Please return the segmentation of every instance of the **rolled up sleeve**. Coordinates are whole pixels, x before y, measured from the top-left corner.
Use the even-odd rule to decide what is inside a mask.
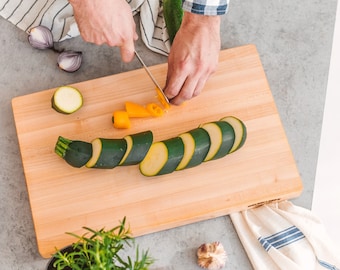
[[[229,0],[183,0],[183,10],[192,13],[204,15],[223,15],[227,13],[229,4]]]

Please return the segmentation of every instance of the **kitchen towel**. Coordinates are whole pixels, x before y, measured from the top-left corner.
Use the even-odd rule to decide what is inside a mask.
[[[230,216],[240,239],[254,268],[261,270],[274,270],[279,269],[286,270],[318,270],[325,269],[340,270],[340,253],[339,246],[336,246],[329,237],[322,223],[312,212],[305,208],[299,207],[288,201],[278,202],[231,214]],[[336,209],[330,207],[328,211],[332,211],[336,214]]]
[[[72,7],[67,0],[0,0],[0,15],[5,19],[9,21],[21,29],[27,32],[33,27],[39,25],[45,26],[51,30],[55,43],[70,38],[75,37],[79,35],[79,31],[73,15],[73,11]],[[140,13],[140,21],[141,37],[146,46],[153,51],[164,55],[168,55],[170,48],[170,43],[163,16],[163,11],[161,1],[157,0],[130,0],[129,3],[134,15]]]

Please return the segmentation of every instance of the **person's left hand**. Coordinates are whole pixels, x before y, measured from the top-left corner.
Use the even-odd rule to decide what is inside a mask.
[[[221,45],[220,36],[220,16],[208,16],[193,14],[185,11],[183,18],[182,24],[176,35],[172,45],[168,59],[168,69],[166,85],[164,89],[164,92],[172,104],[178,105],[185,101],[190,99],[200,94],[206,82],[210,76],[216,69]]]
[[[73,8],[75,18],[81,35],[84,40],[98,45],[107,44],[110,46],[116,46],[120,47],[122,60],[125,62],[130,62],[134,57],[134,53],[135,47],[134,43],[138,38],[136,31],[136,27],[131,8],[125,0],[69,0],[69,1]]]

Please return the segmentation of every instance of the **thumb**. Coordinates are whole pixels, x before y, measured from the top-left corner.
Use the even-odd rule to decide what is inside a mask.
[[[128,62],[132,61],[132,60],[134,57],[134,53],[135,47],[134,49],[134,45],[132,42],[132,45],[126,46],[128,45],[124,45],[120,47],[120,50],[122,61],[127,63]]]

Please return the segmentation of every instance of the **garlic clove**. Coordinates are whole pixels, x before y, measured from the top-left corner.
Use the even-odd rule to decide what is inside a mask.
[[[227,258],[227,256],[223,246],[220,242],[214,242],[212,243],[207,243],[203,244],[199,247],[197,251],[197,255],[198,259],[197,262],[200,267],[210,270],[215,270],[222,269],[225,265]]]
[[[69,72],[73,72],[77,71],[80,67],[82,62],[82,52],[78,51],[64,51],[59,54],[57,61],[59,68],[65,71]]]
[[[53,46],[53,39],[51,31],[46,27],[41,25],[33,28],[29,30],[28,40],[31,45],[35,48],[43,50],[45,49],[52,48]]]

